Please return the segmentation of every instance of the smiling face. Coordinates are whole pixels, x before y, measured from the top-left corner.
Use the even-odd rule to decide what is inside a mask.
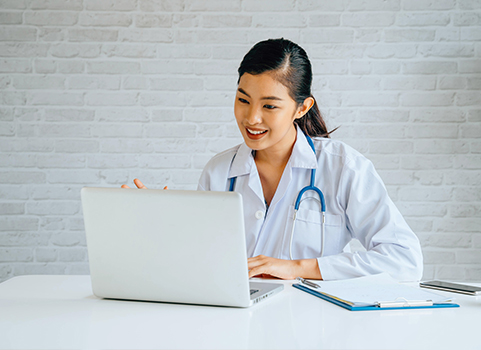
[[[289,96],[287,87],[275,80],[272,74],[268,72],[256,75],[245,73],[240,78],[234,107],[234,111],[238,126],[248,147],[257,151],[278,151],[282,152],[291,149],[296,139],[296,128],[293,122],[296,118],[300,118],[306,111],[305,103],[300,106]]]

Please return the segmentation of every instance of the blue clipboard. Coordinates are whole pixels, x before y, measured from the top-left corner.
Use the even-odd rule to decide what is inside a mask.
[[[307,287],[300,284],[293,284],[293,287],[325,300],[344,308],[350,311],[365,311],[384,310],[417,309],[443,308],[448,308],[459,307],[459,305],[454,303],[439,303],[427,306],[413,306],[391,307],[380,307],[376,305],[368,306],[354,306],[337,299],[331,297],[325,294],[317,292]]]

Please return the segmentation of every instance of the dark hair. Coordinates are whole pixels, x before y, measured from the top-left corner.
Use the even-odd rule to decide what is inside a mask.
[[[239,76],[237,84],[244,73],[255,75],[267,72],[273,72],[275,79],[288,88],[289,94],[294,101],[299,105],[303,103],[306,98],[310,97],[315,98],[311,95],[312,73],[311,64],[305,51],[298,45],[287,39],[282,38],[278,39],[270,39],[256,43],[244,57],[238,69]],[[334,130],[329,132],[314,99],[314,104],[308,112],[301,118],[294,121],[302,130],[306,134],[312,137],[328,137]]]

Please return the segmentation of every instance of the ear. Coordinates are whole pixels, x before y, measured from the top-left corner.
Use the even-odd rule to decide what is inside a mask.
[[[306,114],[307,114],[310,109],[311,109],[315,102],[314,98],[313,97],[309,97],[304,100],[304,101],[297,109],[295,119],[297,119],[301,118]]]

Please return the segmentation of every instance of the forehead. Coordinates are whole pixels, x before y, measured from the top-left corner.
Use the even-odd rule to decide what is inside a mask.
[[[254,75],[248,73],[244,73],[241,77],[239,81],[238,87],[243,90],[252,97],[276,96],[281,98],[286,99],[290,98],[287,87],[285,86],[275,79],[273,73],[265,73]]]

